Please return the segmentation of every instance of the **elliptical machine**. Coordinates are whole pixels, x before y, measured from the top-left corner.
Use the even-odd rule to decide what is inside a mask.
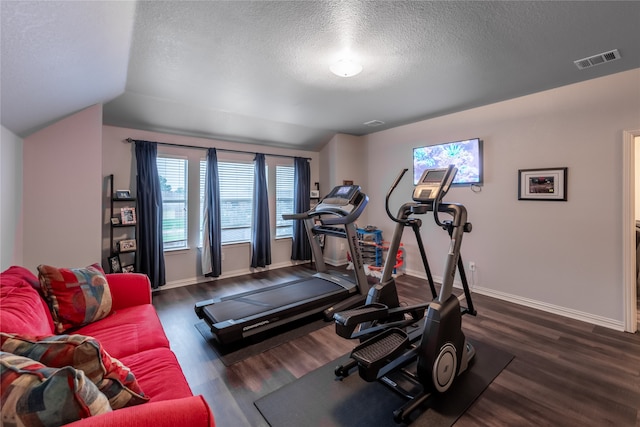
[[[403,170],[397,178],[387,196],[386,210],[389,217],[397,223],[390,246],[390,254],[399,247],[404,227],[411,226],[416,234],[434,300],[429,303],[400,308],[392,272],[394,260],[387,257],[381,282],[370,290],[366,305],[358,309],[335,314],[336,330],[339,335],[350,338],[367,337],[352,352],[347,363],[336,368],[335,374],[340,377],[348,376],[352,367],[357,366],[360,377],[369,382],[378,380],[403,396],[409,399],[407,403],[393,413],[394,419],[398,423],[411,421],[411,414],[428,400],[433,393],[444,393],[450,388],[456,377],[466,370],[475,355],[475,349],[466,339],[461,329],[461,318],[463,314],[476,314],[472,301],[460,253],[463,234],[471,231],[465,207],[461,204],[441,202],[458,171],[453,165],[445,169],[426,169],[413,192],[413,202],[402,205],[397,218],[391,214],[388,207],[389,196],[398,184],[407,169]],[[433,211],[435,223],[447,231],[451,239],[447,255],[441,288],[437,297],[418,230],[422,222],[410,216],[424,214]],[[467,307],[461,307],[459,298],[452,293],[456,269],[460,272]],[[423,327],[410,329],[411,325],[424,316],[425,309],[426,313]],[[439,213],[451,214],[452,220],[440,221]]]

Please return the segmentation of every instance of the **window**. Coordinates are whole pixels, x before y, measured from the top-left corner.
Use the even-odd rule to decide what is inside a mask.
[[[163,205],[163,218],[162,229],[164,248],[166,250],[187,248],[187,159],[164,157],[157,157],[157,163],[158,171],[162,193]]]
[[[222,244],[245,242],[251,241],[253,202],[254,172],[254,163],[226,162],[218,161],[218,165],[221,211],[221,240]]]
[[[200,204],[199,229],[199,246],[202,247],[204,240],[203,232],[204,230],[204,207],[205,199],[206,177],[206,172],[207,160],[200,160],[200,167],[199,174],[200,178],[199,193]]]
[[[293,233],[293,221],[281,219],[283,214],[287,214],[294,213],[294,167],[291,165],[276,165],[276,238],[292,237]]]

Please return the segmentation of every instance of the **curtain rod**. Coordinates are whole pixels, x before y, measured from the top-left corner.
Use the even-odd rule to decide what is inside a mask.
[[[231,152],[235,153],[254,154],[260,154],[257,152],[245,151],[241,150],[227,149],[212,147],[206,147],[180,144],[163,142],[148,141],[159,145],[170,146],[184,148],[206,150],[209,148],[216,148],[217,151]],[[287,158],[293,158],[300,157],[307,160],[313,160],[308,157],[295,156],[278,154],[261,153],[267,156]],[[130,138],[124,140],[129,143],[133,143],[137,140]]]

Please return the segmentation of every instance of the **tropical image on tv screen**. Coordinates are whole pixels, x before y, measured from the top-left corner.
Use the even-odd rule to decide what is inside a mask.
[[[424,170],[432,168],[445,168],[452,164],[456,166],[458,171],[452,184],[480,184],[482,181],[482,149],[481,142],[478,138],[468,140],[415,148],[413,152],[414,184],[417,184]]]

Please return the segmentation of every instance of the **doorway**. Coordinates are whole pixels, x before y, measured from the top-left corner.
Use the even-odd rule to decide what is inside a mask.
[[[639,267],[639,258],[638,253],[640,250],[639,240],[640,230],[639,223],[640,225],[640,136],[635,135],[633,144],[635,152],[634,161],[635,159],[634,168],[634,183],[635,187],[634,194],[635,198],[634,209],[634,216],[636,227],[635,231],[636,239],[636,266],[635,270],[636,280],[635,288],[636,292],[636,311],[637,315],[636,322],[636,333],[640,328],[640,292],[638,292],[639,288],[638,284],[640,280]]]
[[[623,270],[623,303],[624,331],[634,333],[638,330],[638,301],[636,267],[636,241],[635,237],[636,211],[636,178],[640,178],[640,162],[635,159],[637,150],[640,155],[640,130],[623,132],[623,180],[622,184],[623,196],[623,224],[622,228],[623,256],[622,266]],[[636,141],[639,148],[636,150]]]

